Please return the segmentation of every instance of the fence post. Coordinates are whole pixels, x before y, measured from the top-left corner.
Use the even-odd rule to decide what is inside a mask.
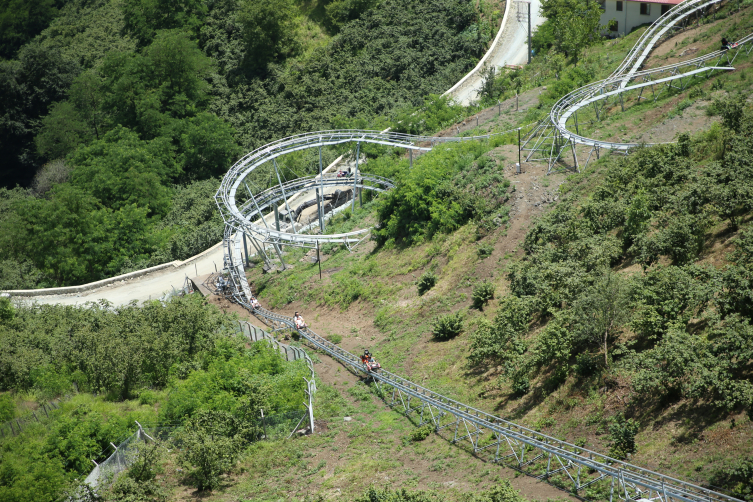
[[[261,417],[263,426],[264,434],[264,439],[268,439],[267,435],[266,424],[263,409],[261,409]]]

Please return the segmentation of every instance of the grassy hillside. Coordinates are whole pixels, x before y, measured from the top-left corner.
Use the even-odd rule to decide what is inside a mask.
[[[367,171],[397,179],[399,188],[335,217],[328,226],[332,233],[379,224],[374,236],[351,252],[337,244],[323,247],[322,276],[301,249],[285,249],[290,270],[266,275],[258,265],[248,275],[265,307],[288,314],[300,310],[313,329],[356,354],[367,347],[385,367],[452,398],[593,449],[751,501],[753,336],[751,317],[753,114],[749,98],[749,55],[736,61],[736,70],[693,82],[685,91],[661,96],[652,107],[632,101],[624,114],[614,107],[603,122],[580,122],[595,136],[679,142],[640,150],[627,157],[605,155],[582,173],[545,175],[547,166],[526,163],[520,176],[513,171],[518,154],[513,135],[441,147],[415,158],[412,171],[402,151],[367,146]],[[142,452],[137,465],[104,495],[111,500],[411,500],[506,501],[570,499],[572,495],[477,458],[388,409],[371,387],[324,355],[317,355],[316,435],[260,441],[259,410],[279,412],[298,407],[303,397],[301,365],[287,365],[269,351],[232,337],[229,318],[197,298],[139,307],[13,307],[0,299],[0,412],[4,421],[34,409],[43,401],[79,390],[52,417],[0,442],[0,500],[56,500],[89,470],[90,459],[103,457],[108,443],[126,436],[133,420],[183,427],[181,448]],[[483,100],[503,103],[475,114],[431,97],[394,113],[396,129],[423,133],[453,125],[439,134],[472,134],[529,124],[569,89],[610,72],[640,33],[592,47],[576,66],[551,53],[537,56],[533,65],[490,81]],[[116,164],[123,155],[159,159],[168,176],[171,150],[158,137],[144,140],[149,124],[137,116],[138,133],[119,126],[106,141],[79,146],[70,158],[81,165],[73,180],[94,191],[102,189],[99,154]],[[711,50],[718,36],[749,31],[753,9],[727,5],[713,22],[688,30],[661,45],[654,54],[663,62],[689,49]],[[209,178],[178,190],[153,229],[168,233],[170,225],[195,228],[213,217],[208,197],[216,183]],[[139,220],[119,211],[147,211],[122,199],[106,212],[68,186],[46,201],[94,214],[89,222],[70,218],[84,234],[104,222],[117,228]],[[335,34],[322,22],[330,4],[347,14],[348,1],[296,6],[323,30],[310,29],[305,50],[290,59],[302,64],[347,32],[347,22]],[[7,222],[31,214],[57,224],[50,207],[9,190],[0,201]],[[156,46],[148,45],[127,57],[126,66],[160,60]],[[184,43],[170,34],[152,34],[159,43]],[[196,244],[188,233],[172,243],[177,247]],[[345,117],[341,123],[369,123],[370,117]],[[602,500],[606,494],[589,489],[579,495]],[[65,267],[88,270],[66,254]],[[38,271],[6,265],[6,269],[29,275]],[[107,253],[112,249],[100,245],[85,250]]]

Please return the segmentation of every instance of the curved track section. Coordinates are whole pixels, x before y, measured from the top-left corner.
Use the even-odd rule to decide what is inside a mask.
[[[346,143],[357,143],[359,149],[362,142],[421,151],[431,150],[436,144],[489,138],[494,135],[467,137],[446,137],[442,138],[365,130],[335,130],[308,133],[284,138],[264,146],[246,155],[233,165],[223,179],[215,198],[226,225],[234,230],[260,237],[265,242],[289,245],[314,245],[318,242],[357,243],[369,229],[340,234],[323,234],[315,235],[296,232],[294,224],[291,231],[275,230],[264,219],[264,211],[286,203],[290,195],[312,189],[319,189],[323,195],[325,188],[350,188],[383,191],[395,187],[390,179],[359,173],[357,164],[353,179],[339,178],[335,175],[322,175],[320,162],[320,174],[314,177],[306,177],[283,183],[278,176],[279,184],[256,195],[252,194],[245,181],[257,168],[271,161],[277,170],[275,159],[288,153],[305,149],[339,145]],[[241,194],[245,200],[240,204]]]
[[[601,118],[610,99],[618,100],[624,112],[624,94],[630,91],[638,91],[638,100],[649,98],[643,94],[651,91],[651,97],[655,102],[661,92],[673,89],[683,90],[691,79],[704,74],[709,76],[712,72],[734,70],[732,64],[742,49],[749,53],[753,47],[753,33],[735,42],[732,49],[715,51],[705,55],[670,65],[644,70],[640,69],[656,44],[672,29],[693,14],[710,8],[721,0],[686,0],[671,9],[651,25],[643,34],[617,69],[606,79],[591,83],[573,91],[560,99],[551,109],[549,115],[528,136],[520,149],[530,151],[525,160],[547,160],[551,171],[569,145],[572,149],[574,165],[579,168],[574,145],[586,145],[598,153],[600,149],[618,150],[626,153],[640,144],[600,140],[580,134],[577,115],[578,111],[593,106],[597,121]],[[543,154],[542,158],[532,159],[536,151]]]

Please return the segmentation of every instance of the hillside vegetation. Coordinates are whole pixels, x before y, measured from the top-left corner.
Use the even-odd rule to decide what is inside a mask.
[[[239,156],[271,140],[295,133],[363,123],[423,104],[424,97],[445,91],[476,63],[494,32],[500,13],[490,1],[477,4],[466,0],[409,1],[405,0],[355,1],[232,0],[171,2],[159,0],[64,0],[43,3],[22,38],[9,38],[3,45],[7,60],[0,61],[0,74],[5,96],[0,105],[0,151],[4,159],[0,193],[0,289],[78,284],[193,255],[220,241],[222,227],[214,211],[206,211],[213,185]],[[16,19],[28,12],[22,1],[3,4],[4,16]],[[302,159],[295,169],[305,173],[314,169],[314,163]],[[335,151],[326,151],[325,160],[335,159]]]
[[[654,104],[630,103],[624,115],[612,108],[605,120],[581,125],[595,135],[639,138],[647,127],[668,129],[693,112],[674,144],[640,148],[627,156],[605,155],[580,174],[561,172],[545,178],[543,166],[526,163],[523,175],[514,174],[517,138],[511,134],[442,146],[414,158],[412,170],[403,151],[366,145],[367,171],[397,180],[396,190],[376,197],[365,191],[362,206],[330,219],[329,232],[376,226],[372,239],[351,250],[333,243],[322,247],[321,273],[302,249],[285,248],[286,271],[266,274],[259,262],[247,275],[264,306],[287,314],[301,310],[312,328],[355,354],[367,347],[386,368],[445,395],[579,445],[752,501],[753,443],[753,227],[753,111],[750,104],[749,57],[740,56],[735,71],[689,82],[689,88],[660,95]],[[142,448],[133,467],[100,494],[107,500],[317,500],[522,502],[570,495],[483,461],[386,407],[375,390],[324,355],[317,354],[316,434],[285,440],[265,431],[258,416],[300,410],[307,369],[299,362],[287,364],[264,344],[250,344],[234,334],[231,318],[197,297],[134,306],[89,305],[80,308],[13,305],[0,298],[0,415],[3,421],[21,416],[54,398],[62,398],[60,410],[0,442],[0,500],[61,500],[108,450],[108,445],[133,433],[133,422],[178,428],[169,450]],[[370,22],[387,30],[352,51],[367,68],[379,51],[370,47],[420,20],[402,21],[386,3],[335,1],[324,4],[278,4],[275,13],[260,14],[259,4],[218,3],[236,18],[187,2],[164,17],[154,15],[159,2],[99,4],[121,18],[130,49],[100,58],[93,71],[76,74],[69,92],[39,123],[35,143],[70,149],[36,178],[36,196],[18,188],[0,192],[0,245],[16,254],[3,255],[3,279],[21,285],[75,282],[182,255],[218,238],[219,224],[210,200],[217,183],[205,149],[225,140],[240,151],[256,142],[256,125],[240,128],[234,118],[274,116],[295,102],[294,123],[325,123],[311,101],[332,96],[291,92],[350,75],[340,45],[354,24]],[[327,123],[370,126],[390,123],[397,131],[432,132],[447,126],[465,136],[523,126],[540,117],[559,96],[610,71],[641,32],[614,42],[582,41],[576,54],[552,34],[531,66],[488,78],[480,99],[490,105],[525,90],[523,112],[515,112],[514,98],[459,124],[471,112],[431,95],[413,94],[411,65],[399,79],[373,76],[358,88],[376,109],[361,115],[354,103],[338,102]],[[715,49],[718,34],[749,32],[753,9],[724,5],[718,14],[656,49],[664,62],[689,43]],[[441,36],[448,48],[483,40],[483,24],[495,16],[449,1],[431,3],[433,20],[466,20]],[[257,60],[245,61],[247,24],[260,17],[279,20]],[[229,27],[226,45],[209,57],[202,38]],[[315,165],[311,157],[300,153],[282,167],[290,175]],[[317,58],[338,58],[342,74],[310,70]],[[460,67],[459,58],[431,70],[436,83]],[[578,495],[605,501],[610,495],[593,485]],[[86,88],[100,92],[96,107],[81,105]],[[19,68],[30,42],[4,68]],[[240,97],[247,92],[264,100],[251,106]],[[380,107],[390,99],[403,100],[399,108]],[[56,130],[51,123],[81,125]]]

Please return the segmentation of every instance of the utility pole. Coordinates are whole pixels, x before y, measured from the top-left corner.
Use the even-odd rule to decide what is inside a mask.
[[[527,4],[528,16],[528,51],[528,56],[527,60],[529,65],[531,62],[531,8],[531,4],[530,0]]]

